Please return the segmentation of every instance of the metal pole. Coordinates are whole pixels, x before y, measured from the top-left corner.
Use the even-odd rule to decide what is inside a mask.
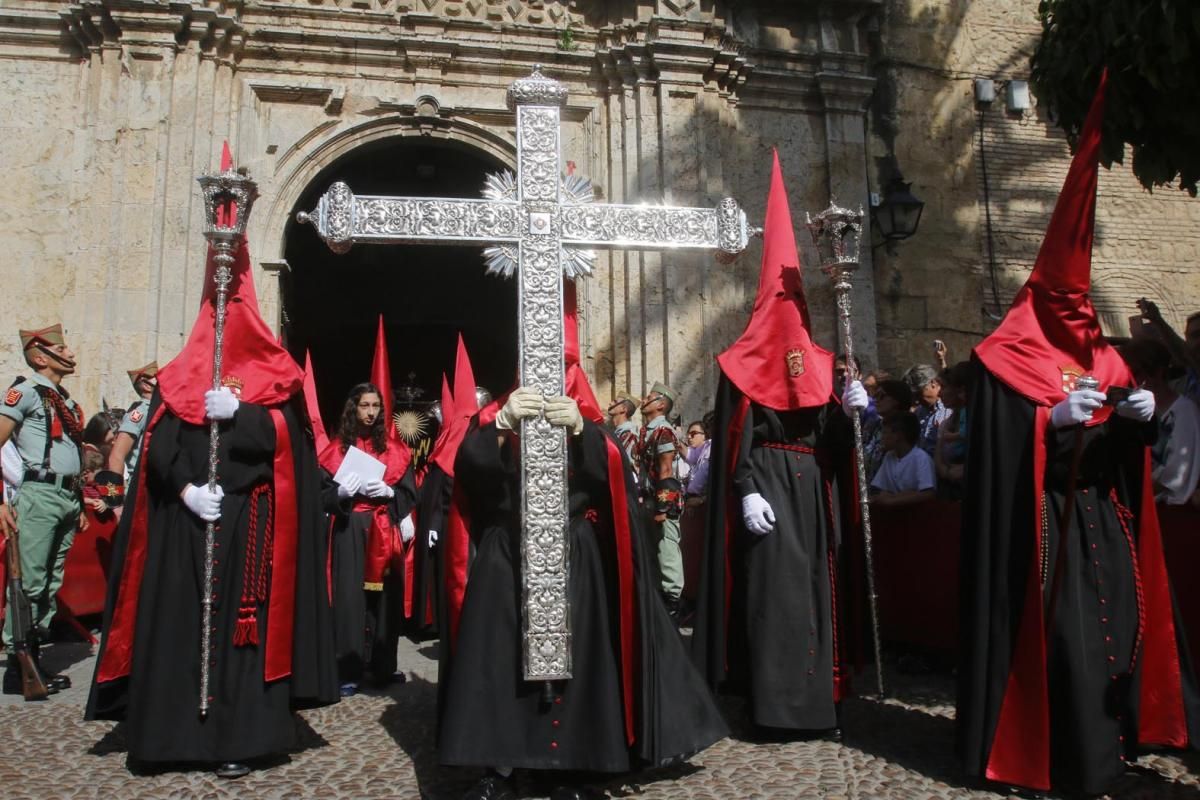
[[[862,431],[861,412],[856,411],[852,417],[856,464],[856,476],[862,525],[872,631],[876,662],[878,692],[880,697],[885,696],[877,594],[874,576],[873,551],[869,499]],[[854,363],[851,318],[851,270],[843,268],[831,271],[838,310],[843,351],[845,355],[847,370],[857,381],[860,377]]]
[[[232,276],[232,266],[238,243],[236,237],[212,236],[209,240],[214,251],[213,258],[215,263],[214,280],[216,285],[212,390],[221,388],[224,331],[228,291]],[[203,617],[201,624],[201,679],[199,713],[202,718],[206,716],[209,706],[210,669],[212,646],[213,565],[215,545],[216,522],[207,522],[205,533]],[[219,421],[210,419],[209,432],[208,488],[212,492],[217,485],[219,435]]]

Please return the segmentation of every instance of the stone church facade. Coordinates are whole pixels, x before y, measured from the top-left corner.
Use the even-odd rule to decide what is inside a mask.
[[[0,360],[11,375],[22,370],[15,329],[63,320],[82,367],[70,385],[88,409],[129,399],[123,370],[153,358],[166,362],[182,346],[200,299],[204,244],[195,175],[215,168],[223,140],[260,185],[248,235],[263,315],[288,335],[286,239],[298,204],[340,159],[386,142],[446,141],[511,169],[516,147],[504,90],[536,64],[570,89],[563,131],[564,167],[591,178],[598,200],[710,206],[725,194],[738,198],[753,221],[762,218],[772,146],[778,148],[797,225],[835,196],[843,205],[863,204],[897,168],[927,205],[918,235],[896,245],[865,247],[855,297],[856,340],[867,366],[900,368],[927,357],[929,338],[945,338],[958,358],[994,323],[1028,270],[1068,160],[1062,137],[1036,110],[1016,117],[974,108],[970,77],[1024,78],[1037,30],[1034,0],[789,0],[111,0],[62,2],[0,2],[0,84],[7,102],[0,129],[9,190],[0,196],[0,308],[11,332],[0,336]],[[583,356],[602,399],[664,378],[682,394],[681,412],[690,418],[710,407],[716,381],[713,357],[740,333],[756,288],[759,248],[755,243],[738,262],[726,266],[695,254],[602,252],[594,275],[579,285]],[[1173,321],[1200,305],[1200,284],[1194,276],[1200,205],[1168,190],[1149,196],[1117,170],[1102,178],[1097,302],[1114,334],[1137,295],[1157,296]],[[818,342],[834,347],[832,296],[824,276],[809,265],[806,284]],[[981,182],[979,125],[990,174],[986,193]]]

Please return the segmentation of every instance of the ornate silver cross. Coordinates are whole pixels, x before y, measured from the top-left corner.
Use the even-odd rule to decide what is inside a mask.
[[[591,183],[573,176],[560,177],[560,112],[567,99],[566,87],[534,70],[530,77],[514,81],[506,97],[517,118],[517,173],[488,177],[484,200],[354,196],[346,183],[336,182],[320,199],[316,211],[298,214],[299,221],[312,223],[332,250],[343,254],[355,243],[483,243],[489,271],[510,274],[515,270],[519,283],[519,384],[535,388],[547,397],[564,394],[563,277],[590,273],[595,258],[590,247],[671,248],[708,248],[732,258],[743,250],[749,237],[745,216],[735,201],[725,197],[715,209],[592,203]],[[567,588],[568,558],[567,455],[565,430],[538,418],[523,421],[521,430],[524,672],[527,680],[558,680],[571,678],[571,653]]]

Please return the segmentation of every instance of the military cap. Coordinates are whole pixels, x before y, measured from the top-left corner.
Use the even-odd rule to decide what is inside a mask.
[[[153,361],[137,369],[126,371],[132,383],[136,387],[137,382],[143,378],[155,378],[158,372],[158,365],[156,361]]]
[[[676,395],[675,391],[662,382],[655,382],[651,387],[650,392],[659,394],[663,396],[673,403],[676,401]]]
[[[36,346],[51,347],[66,344],[61,323],[56,324],[37,330],[18,330],[24,352]]]

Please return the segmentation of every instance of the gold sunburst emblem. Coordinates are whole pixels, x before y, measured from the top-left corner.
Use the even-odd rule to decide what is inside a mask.
[[[427,436],[429,431],[428,419],[422,412],[406,410],[393,413],[393,420],[396,432],[408,445],[412,446]]]

